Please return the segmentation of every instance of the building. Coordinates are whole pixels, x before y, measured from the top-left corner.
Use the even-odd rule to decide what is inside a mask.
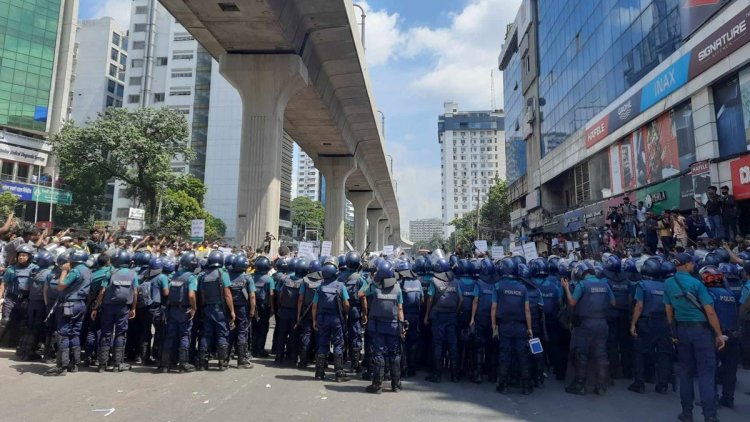
[[[500,58],[500,68],[511,69],[515,54],[524,64],[520,75],[523,87],[529,86],[522,103],[513,105],[513,92],[505,91],[506,115],[538,115],[527,130],[527,174],[511,185],[515,216],[512,220],[517,232],[538,233],[573,232],[584,226],[604,224],[610,207],[621,204],[625,195],[658,213],[668,208],[695,209],[695,197],[702,197],[708,185],[729,185],[739,202],[742,224],[747,224],[750,208],[745,200],[750,194],[746,193],[750,115],[741,105],[750,99],[750,36],[747,32],[750,1],[676,2],[657,0],[639,2],[625,1],[562,2],[551,0],[526,0],[506,35]],[[506,76],[518,80],[517,72]]]
[[[431,218],[429,219],[423,219],[411,220],[409,223],[409,240],[413,242],[424,242],[429,241],[435,238],[442,238],[443,234],[443,221],[439,218]]]
[[[459,111],[458,104],[447,101],[444,105],[444,114],[439,116],[438,127],[438,138],[441,148],[442,212],[444,236],[448,237],[453,231],[450,222],[479,207],[485,202],[488,190],[498,180],[505,180],[506,171],[504,124],[504,114],[501,110],[487,111]]]
[[[316,168],[313,159],[298,147],[297,162],[295,180],[296,178],[296,197],[306,197],[314,201],[319,201],[325,205],[325,179]],[[354,211],[352,203],[347,200],[346,205],[345,222],[349,225],[353,227],[354,217]]]
[[[0,187],[14,193],[22,200],[22,218],[34,221],[52,220],[51,204],[70,203],[71,197],[70,193],[55,188],[56,164],[50,155],[51,147],[47,140],[48,136],[58,132],[67,116],[74,47],[74,30],[78,7],[78,0],[0,0],[0,50]]]

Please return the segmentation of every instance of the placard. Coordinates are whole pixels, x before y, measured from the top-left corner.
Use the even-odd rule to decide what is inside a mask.
[[[392,256],[394,251],[394,246],[392,245],[385,245],[383,248],[383,255],[387,257],[390,256]]]
[[[145,211],[144,209],[136,208],[131,208],[133,207],[129,208],[129,213],[128,217],[129,219],[142,220],[145,218]]]
[[[191,221],[191,239],[198,238],[202,240],[205,235],[205,219],[196,219]]]
[[[332,245],[332,241],[323,241],[321,245],[321,251],[320,255],[323,256],[330,256],[331,254]]]
[[[539,257],[536,246],[534,242],[528,242],[523,245],[523,249],[524,255],[528,261],[535,259]]]
[[[475,239],[474,244],[477,250],[484,253],[488,251],[488,245],[486,240],[476,240]]]
[[[501,258],[505,255],[503,246],[493,246],[491,250],[491,252],[492,258],[496,259],[500,259]]]
[[[524,251],[522,246],[514,246],[512,250],[512,255],[515,256],[525,256]]]
[[[312,242],[300,242],[298,246],[298,256],[310,259],[314,259],[315,257],[314,250],[314,246]]]

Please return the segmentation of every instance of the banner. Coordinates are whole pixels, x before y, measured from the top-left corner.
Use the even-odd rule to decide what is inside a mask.
[[[205,234],[205,219],[196,219],[191,221],[191,240],[196,241],[203,241]],[[199,240],[193,240],[197,238]],[[130,222],[130,220],[127,221]]]
[[[332,242],[333,241],[324,241],[321,243],[320,256],[331,256]]]
[[[483,253],[487,252],[488,248],[488,245],[486,240],[476,240],[475,239],[474,244],[477,250]]]
[[[528,242],[523,244],[523,252],[526,258],[527,262],[533,259],[539,258],[538,254],[536,246],[537,245],[533,242]]]
[[[317,257],[314,252],[314,246],[312,242],[300,242],[298,246],[298,256],[309,259],[314,259]]]
[[[491,250],[491,254],[492,258],[496,260],[501,258],[505,256],[505,252],[503,246],[493,246]]]

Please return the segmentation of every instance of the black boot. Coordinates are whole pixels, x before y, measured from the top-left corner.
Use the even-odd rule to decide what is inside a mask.
[[[315,376],[314,374],[315,379],[325,380],[326,354],[317,354],[315,357]]]
[[[391,362],[391,392],[397,392],[402,390],[400,360],[398,359],[393,359]]]
[[[141,346],[140,354],[142,361],[142,363],[146,365],[150,365],[154,364],[154,362],[151,358],[149,351],[149,347],[148,343],[146,343]]]
[[[597,383],[595,389],[595,394],[602,396],[606,395],[607,387],[611,381],[613,385],[613,378],[610,378],[609,374],[605,365],[600,365],[597,369]]]
[[[639,381],[635,381],[630,385],[628,386],[628,390],[635,393],[644,394],[645,392],[645,385],[643,382]]]
[[[109,350],[110,350],[109,346],[99,346],[98,353],[98,366],[97,371],[101,373],[107,369],[109,357]]]
[[[499,368],[497,375],[496,391],[502,394],[507,394],[508,390],[508,374],[507,369],[503,368]]]
[[[346,374],[344,370],[343,361],[343,354],[334,354],[334,360],[335,382],[346,382],[350,380]]]
[[[208,370],[209,368],[209,364],[207,356],[207,350],[203,350],[199,349],[197,353],[196,360],[196,369],[197,371]]]
[[[189,350],[181,347],[178,351],[178,361],[179,359],[178,367],[180,372],[192,372],[197,368],[189,362]],[[162,355],[166,355],[167,362],[169,358],[169,353],[165,351]],[[164,361],[164,357],[162,360]]]
[[[308,356],[310,351],[308,347],[301,346],[300,349],[299,357],[299,361],[297,365],[298,369],[306,369],[309,364]]]
[[[437,360],[433,362],[432,374],[428,375],[425,379],[426,381],[435,383],[439,383],[442,381],[441,370],[441,360]]]
[[[74,373],[78,372],[78,366],[81,360],[81,346],[73,346],[70,350],[70,356],[68,370],[69,372]]]
[[[249,369],[253,368],[253,364],[248,360],[248,343],[240,344],[238,346],[239,351],[238,352],[238,356],[237,360],[238,368],[245,369]]]
[[[52,368],[45,372],[44,376],[65,376],[67,372],[67,368],[69,364],[69,349],[64,349],[60,348],[57,352],[56,357],[56,366]]]
[[[229,354],[229,350],[228,345],[219,345],[217,348],[218,366],[220,371],[224,371],[228,368]]]
[[[114,364],[112,370],[114,372],[121,372],[131,370],[131,365],[124,362],[124,358],[125,354],[124,347],[114,347]]]
[[[351,355],[351,368],[353,372],[357,373],[361,371],[362,370],[361,365],[361,360],[362,358],[361,353],[361,349],[357,348],[352,348]]]
[[[170,368],[170,360],[169,353],[161,353],[159,357],[159,362],[158,366],[156,370],[157,373],[168,373]]]
[[[471,381],[477,384],[481,384],[482,382],[482,373],[483,367],[481,363],[480,364],[481,360],[477,359],[477,363],[473,372]]]
[[[683,410],[677,417],[679,421],[684,422],[692,422],[693,420],[692,409],[686,410],[688,409],[683,409]]]
[[[372,384],[366,387],[366,391],[369,393],[376,394],[380,394],[382,391],[382,379],[380,379],[377,375],[373,375],[373,377]]]
[[[526,378],[521,380],[521,393],[524,395],[528,395],[532,393],[533,392],[533,388],[531,379]]]
[[[452,382],[456,383],[460,381],[460,368],[459,364],[457,360],[455,361],[452,360],[450,365],[451,369],[451,382]]]
[[[585,386],[585,379],[581,378],[576,378],[573,383],[565,388],[565,390],[567,393],[579,395],[586,395]]]

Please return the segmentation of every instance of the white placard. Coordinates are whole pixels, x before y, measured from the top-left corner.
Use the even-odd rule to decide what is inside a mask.
[[[196,219],[191,221],[191,238],[204,238],[205,234],[205,219]]]
[[[129,219],[142,220],[145,218],[145,211],[144,209],[134,208],[129,208],[129,213],[128,217]]]
[[[575,241],[577,242],[573,242],[573,247],[576,249],[580,248],[580,246],[579,242]]]
[[[500,259],[501,258],[505,255],[503,246],[493,246],[491,250],[491,252],[492,258],[496,259]]]
[[[475,239],[474,244],[477,250],[484,253],[488,251],[488,245],[486,240],[476,240]]]
[[[392,245],[385,245],[383,248],[383,255],[387,257],[390,256],[392,256],[394,251],[394,246]]]
[[[321,245],[321,250],[320,255],[323,256],[330,256],[331,254],[332,245],[332,241],[323,241]]]
[[[127,220],[126,229],[129,232],[143,231],[145,224],[144,220],[129,219]]]
[[[515,256],[525,256],[524,253],[523,247],[521,246],[514,246],[512,249],[512,255]]]
[[[551,245],[553,248],[557,246],[558,244],[558,239],[556,238],[552,238],[551,243]]]
[[[574,245],[572,241],[566,241],[566,251],[571,252],[569,251],[573,251],[574,247]]]
[[[311,259],[315,258],[314,250],[314,246],[312,242],[300,242],[298,246],[298,256],[306,258]]]
[[[536,246],[534,242],[528,242],[523,245],[523,251],[527,261],[538,258],[539,257]]]

